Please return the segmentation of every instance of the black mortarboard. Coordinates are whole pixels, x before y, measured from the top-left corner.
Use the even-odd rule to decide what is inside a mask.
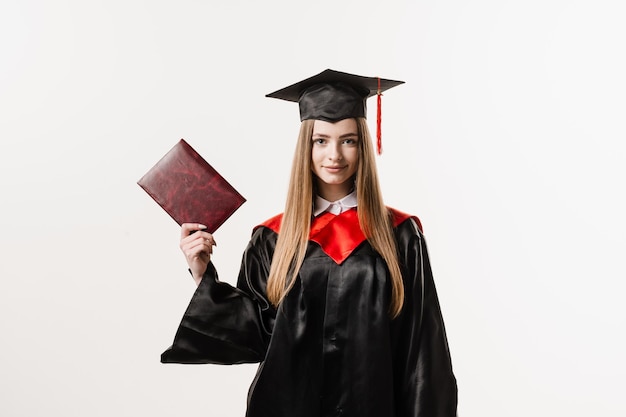
[[[366,99],[378,93],[378,112],[377,125],[378,150],[380,154],[380,98],[383,91],[404,83],[405,82],[371,77],[365,77],[328,69],[316,75],[269,94],[265,96],[299,103],[301,121],[311,119],[333,122],[354,117],[366,117]]]

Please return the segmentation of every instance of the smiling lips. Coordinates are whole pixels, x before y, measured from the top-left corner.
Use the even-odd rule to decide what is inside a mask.
[[[343,169],[347,167],[345,166],[323,166],[323,168],[332,173],[335,173],[340,171]]]

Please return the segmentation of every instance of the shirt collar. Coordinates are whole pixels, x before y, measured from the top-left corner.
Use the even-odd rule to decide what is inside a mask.
[[[330,212],[336,215],[340,214],[348,210],[357,206],[356,190],[339,200],[332,202],[324,199],[318,195],[315,200],[313,214],[315,217],[321,214],[326,211]]]

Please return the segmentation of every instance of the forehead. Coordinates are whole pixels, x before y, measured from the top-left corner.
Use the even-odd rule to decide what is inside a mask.
[[[358,129],[356,121],[353,117],[348,119],[344,119],[336,122],[329,122],[321,120],[315,120],[313,128],[313,135],[319,134],[317,135],[340,136],[350,134],[358,135]]]

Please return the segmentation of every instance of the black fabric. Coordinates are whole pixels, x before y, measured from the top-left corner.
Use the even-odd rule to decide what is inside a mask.
[[[300,119],[302,121],[310,119],[334,122],[348,118],[353,118],[366,117],[366,101],[361,94],[354,90],[351,86],[339,83],[340,84],[320,84],[312,86],[303,93],[299,101]]]
[[[266,95],[266,97],[275,98],[299,103],[300,121],[310,119],[334,122],[348,118],[366,117],[366,99],[372,96],[404,83],[405,82],[375,77],[368,77],[327,69],[318,74]]]
[[[382,258],[365,241],[340,266],[327,256],[317,244],[310,242],[305,260],[294,286],[276,311],[265,297],[265,283],[276,241],[277,234],[265,226],[256,229],[244,254],[236,289],[218,280],[215,269],[210,265],[188,307],[171,347],[162,354],[162,363],[230,363],[261,362],[249,392],[247,417],[316,417],[321,416],[388,417],[451,417],[456,415],[457,391],[443,322],[424,239],[413,220],[409,219],[398,226],[395,231],[403,273],[406,299],[401,314],[393,320],[388,316],[390,293],[388,271]]]

